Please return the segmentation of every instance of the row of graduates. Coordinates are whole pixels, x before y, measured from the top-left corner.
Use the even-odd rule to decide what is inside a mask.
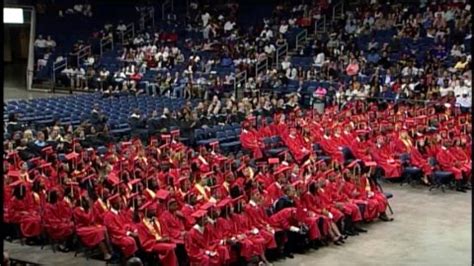
[[[432,181],[432,172],[438,170],[452,173],[458,185],[458,189],[462,190],[470,180],[471,172],[471,134],[472,130],[471,117],[452,107],[439,110],[433,107],[417,108],[403,105],[397,106],[392,105],[382,111],[377,109],[376,105],[369,106],[368,109],[355,103],[339,113],[334,109],[330,109],[322,115],[316,113],[306,114],[300,111],[288,117],[276,115],[273,123],[265,123],[257,129],[251,126],[255,123],[251,120],[245,122],[241,137],[242,146],[251,151],[257,157],[263,157],[265,148],[262,139],[274,136],[279,136],[297,161],[305,161],[312,153],[314,144],[318,145],[324,153],[338,162],[347,164],[358,159],[361,163],[371,165],[375,163],[378,167],[378,173],[388,179],[401,177],[405,166],[416,167],[421,173],[423,181],[428,184]]]
[[[208,152],[203,148],[187,158],[188,148],[175,141],[168,142],[165,136],[163,146],[154,142],[145,148],[138,140],[121,146],[120,152],[112,147],[106,156],[83,156],[89,151],[76,148],[77,152],[66,155],[71,171],[64,165],[54,170],[55,161],[47,163],[41,158],[37,164],[38,171],[31,175],[22,167],[19,171],[11,164],[6,177],[6,191],[4,201],[5,223],[19,227],[22,237],[29,238],[39,237],[44,230],[48,237],[64,244],[64,250],[75,233],[85,247],[100,247],[106,259],[111,259],[112,247],[119,249],[123,257],[129,257],[140,251],[155,253],[165,265],[175,265],[178,260],[176,254],[195,265],[220,265],[241,260],[250,261],[256,258],[267,263],[266,251],[275,249],[278,253],[291,257],[292,248],[298,242],[294,236],[305,238],[313,248],[331,241],[338,245],[342,244],[347,234],[353,235],[365,231],[357,224],[363,221],[371,221],[378,218],[387,221],[392,220],[384,213],[388,202],[368,176],[360,171],[354,174],[336,163],[332,168],[323,161],[312,157],[301,164],[288,158],[280,164],[276,157],[252,167],[249,156],[240,157],[238,165],[233,158],[226,158],[214,151]],[[107,173],[101,177],[99,167],[103,163]],[[158,165],[151,162],[160,161]]]

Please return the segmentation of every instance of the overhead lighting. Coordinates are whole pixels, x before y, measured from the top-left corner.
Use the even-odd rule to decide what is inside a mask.
[[[23,24],[24,22],[23,9],[21,8],[3,8],[3,23],[6,24]]]

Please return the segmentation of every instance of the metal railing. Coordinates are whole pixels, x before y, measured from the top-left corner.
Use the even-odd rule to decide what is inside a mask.
[[[259,74],[263,71],[267,71],[269,66],[269,62],[268,57],[265,57],[265,58],[256,62],[255,63],[255,78],[257,78]]]
[[[337,19],[339,19],[343,17],[344,15],[344,1],[340,1],[333,6],[332,15],[332,20]]]
[[[172,13],[174,10],[174,4],[173,0],[166,0],[166,2],[165,0],[161,6],[162,16],[162,20],[165,20],[166,18],[166,13],[168,12],[165,12],[167,7],[170,7]]]
[[[278,47],[277,48],[275,52],[275,59],[276,67],[278,68],[280,61],[281,61],[280,58],[286,56],[288,53],[288,44],[286,43]]]
[[[106,48],[110,48],[112,50],[114,49],[113,36],[111,35],[107,35],[107,36],[102,38],[100,41],[100,55],[101,57],[103,53]]]
[[[296,37],[296,41],[295,39],[296,44],[295,49],[297,50],[304,47],[305,42],[307,41],[308,33],[306,29],[304,29],[304,30],[297,34]]]
[[[85,46],[78,51],[72,54],[74,56],[76,56],[77,61],[77,65],[79,68],[81,60],[86,57],[90,56],[92,53],[91,47],[92,46],[89,45]]]
[[[63,60],[59,61],[55,61],[53,64],[52,73],[52,79],[51,88],[53,92],[56,85],[56,73],[66,68],[68,64],[67,59],[67,57],[64,57]]]
[[[147,9],[142,13],[140,18],[139,21],[139,26],[142,31],[146,29],[147,23],[151,23],[149,24],[153,29],[155,25],[155,18],[154,20],[155,15],[155,11],[154,7],[151,7]]]
[[[239,89],[245,86],[247,79],[247,71],[244,71],[236,73],[234,80],[234,95],[236,100],[240,99],[239,94]]]
[[[131,23],[126,26],[126,30],[120,33],[121,34],[120,38],[122,44],[123,43],[125,42],[125,37],[127,36],[133,38],[135,35],[135,27],[134,23]]]
[[[315,36],[316,34],[325,33],[326,31],[326,15],[321,15],[321,17],[320,19],[315,21],[315,26],[314,24],[315,32]]]

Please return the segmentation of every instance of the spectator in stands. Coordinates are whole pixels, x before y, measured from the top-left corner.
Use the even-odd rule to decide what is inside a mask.
[[[38,38],[35,40],[34,45],[36,48],[43,49],[47,48],[47,40],[44,39],[42,35],[38,35]]]
[[[53,51],[54,50],[56,46],[56,42],[54,41],[50,35],[48,35],[45,43],[47,49],[48,47],[49,51]]]

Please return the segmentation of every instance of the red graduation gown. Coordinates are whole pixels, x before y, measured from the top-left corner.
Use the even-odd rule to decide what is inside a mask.
[[[160,220],[164,226],[166,226],[169,236],[173,241],[174,242],[180,244],[184,244],[184,237],[181,232],[185,232],[185,227],[183,222],[182,219],[173,214],[168,210],[166,210],[159,216]]]
[[[132,226],[126,223],[123,217],[120,213],[115,213],[110,210],[105,213],[104,218],[104,223],[106,227],[112,244],[118,246],[121,250],[125,257],[129,257],[133,255],[138,249],[134,238],[127,235],[127,231],[133,230]]]
[[[384,169],[385,174],[385,178],[396,178],[401,176],[401,166],[399,162],[395,161],[390,161],[394,159],[391,156],[393,153],[390,148],[386,145],[381,147],[374,145],[371,149],[371,153],[374,160],[378,165]]]
[[[206,251],[210,251],[210,245],[207,240],[205,233],[204,235],[205,228],[198,229],[199,225],[195,225],[189,231],[185,241],[185,248],[187,252],[188,256],[190,260],[191,266],[200,266],[221,265],[221,260],[219,257],[219,253],[215,256],[206,255]]]
[[[232,219],[236,228],[238,234],[245,234],[246,238],[240,241],[242,245],[241,255],[249,260],[253,256],[258,256],[264,253],[267,242],[259,233],[254,234],[249,231],[252,229],[249,219],[245,213],[234,213]]]
[[[321,217],[314,215],[310,215],[302,200],[299,198],[294,197],[293,200],[297,209],[297,219],[302,222],[306,225],[308,226],[308,236],[310,240],[314,240],[318,239],[322,236],[318,227],[318,222]]]
[[[48,234],[53,240],[57,240],[59,241],[64,240],[70,236],[74,233],[74,225],[72,221],[72,216],[69,216],[70,211],[66,209],[65,204],[62,204],[60,201],[55,204],[46,203],[45,206],[43,215],[44,223],[45,228]]]
[[[267,244],[266,248],[272,249],[278,247],[275,240],[274,233],[268,229],[269,223],[268,218],[264,210],[261,206],[257,205],[254,206],[248,203],[245,207],[245,211],[252,227],[259,229],[260,233],[266,240]]]
[[[26,196],[20,200],[13,197],[10,202],[9,214],[6,216],[9,216],[10,220],[9,222],[19,224],[22,236],[27,237],[32,237],[39,236],[42,230],[41,221],[41,217],[38,212],[30,197]]]
[[[302,196],[302,204],[304,205],[307,210],[311,212],[313,217],[320,219],[322,218],[323,220],[322,232],[319,232],[324,236],[328,236],[329,232],[331,221],[328,217],[322,214],[322,210],[319,206],[321,205],[320,200],[318,197],[308,192],[305,192]]]
[[[337,182],[331,182],[326,186],[326,190],[327,190],[330,196],[333,203],[338,203],[342,205],[342,209],[341,210],[344,214],[349,215],[350,215],[353,222],[357,222],[362,220],[362,213],[361,215],[360,210],[357,205],[357,204],[350,202],[345,194],[341,193],[342,189],[343,188],[339,189],[339,187],[345,185],[340,183],[340,181],[335,181]]]
[[[252,151],[254,159],[258,159],[263,157],[262,146],[258,139],[258,133],[253,130],[247,130],[243,129],[240,136],[240,141],[243,148]]]
[[[104,224],[103,221],[104,215],[107,211],[107,207],[105,203],[100,199],[98,199],[93,203],[92,210],[94,221],[95,224]]]
[[[468,170],[461,163],[457,163],[457,166],[455,162],[457,162],[456,157],[452,154],[450,150],[444,147],[442,147],[438,152],[436,156],[436,159],[439,164],[440,165],[442,170],[452,172],[454,175],[456,180],[462,180],[463,176],[462,177],[463,170]]]
[[[209,221],[205,226],[204,234],[207,242],[210,246],[210,250],[217,252],[220,260],[221,260],[220,264],[227,264],[231,259],[231,247],[223,240],[222,233],[217,226],[216,221]]]
[[[281,185],[280,186],[277,182],[273,182],[267,189],[266,199],[267,197],[271,203],[272,203],[277,200],[284,195]]]
[[[156,220],[154,222],[150,221],[145,217],[137,226],[139,240],[141,245],[146,252],[154,252],[158,254],[162,265],[167,266],[176,266],[178,262],[175,252],[176,244],[171,242],[158,242],[157,240],[167,235],[165,225]]]
[[[306,156],[310,154],[310,149],[306,143],[302,139],[300,135],[295,136],[287,135],[281,135],[283,141],[295,159],[296,161],[301,162],[304,158]]]
[[[94,218],[93,214],[91,210],[87,211],[80,207],[76,207],[73,212],[75,224],[76,232],[82,243],[87,247],[91,248],[96,246],[105,239],[106,228],[104,226],[94,223]]]
[[[190,230],[193,226],[195,224],[195,220],[192,216],[192,213],[195,212],[196,208],[195,207],[188,204],[186,204],[182,207],[181,212],[184,216],[184,225],[186,230]]]

